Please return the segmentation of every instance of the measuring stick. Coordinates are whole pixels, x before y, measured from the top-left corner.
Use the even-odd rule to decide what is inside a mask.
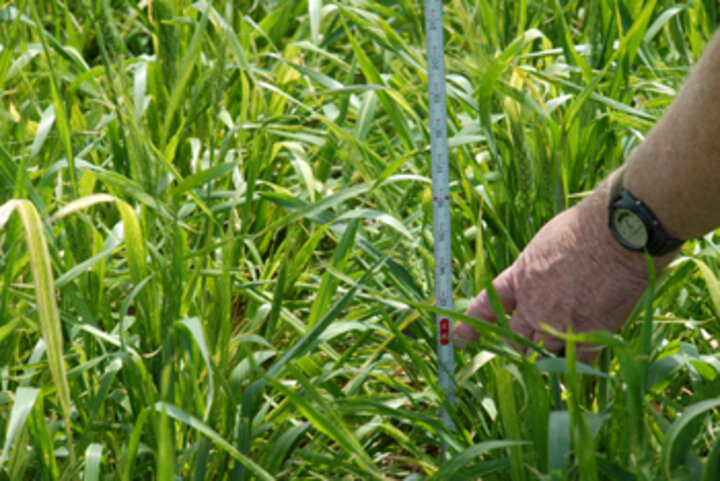
[[[449,311],[453,309],[452,271],[449,197],[447,123],[442,6],[442,0],[425,0],[425,10],[430,121],[433,208],[434,230],[435,276],[436,306]],[[453,326],[451,320],[444,316],[437,314],[436,318],[438,346],[438,371],[439,383],[451,406],[455,406],[454,361],[454,347],[452,337]],[[445,408],[441,404],[440,412],[442,422],[450,431],[455,429],[454,423]]]

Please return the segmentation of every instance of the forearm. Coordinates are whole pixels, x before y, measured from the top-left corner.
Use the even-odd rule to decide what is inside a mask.
[[[663,117],[639,147],[631,154],[625,173],[624,186],[649,206],[661,222],[667,232],[680,239],[688,239],[702,235],[720,226],[720,34],[715,34],[702,57],[693,70],[681,92]]]

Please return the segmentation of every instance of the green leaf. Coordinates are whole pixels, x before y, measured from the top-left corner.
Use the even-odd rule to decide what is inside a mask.
[[[148,406],[135,415],[135,423],[128,439],[126,446],[122,453],[122,457],[119,464],[122,481],[129,481],[136,478],[133,473],[137,466],[135,464],[142,434],[145,423],[152,411]]]
[[[50,90],[54,109],[55,119],[59,135],[65,154],[68,164],[70,181],[73,193],[77,193],[78,189],[77,176],[75,168],[74,152],[72,145],[70,126],[64,106],[65,103],[61,97],[58,87],[58,77],[52,59],[48,45],[46,36],[44,32],[39,35],[41,40],[50,78]],[[31,11],[37,28],[43,24],[39,18],[35,2],[30,2]]]
[[[62,329],[55,296],[55,289],[50,256],[46,242],[43,224],[37,211],[32,203],[26,200],[12,200],[0,206],[0,229],[13,209],[17,211],[22,223],[29,254],[41,331],[46,347],[48,362],[57,393],[58,401],[61,407],[65,423],[68,450],[73,461],[75,457],[70,427],[71,419],[71,399],[70,392],[63,355],[63,346]]]
[[[183,423],[202,434],[211,440],[219,447],[257,476],[260,480],[271,481],[275,479],[272,476],[250,459],[242,454],[215,431],[206,424],[173,405],[165,402],[157,402],[154,406],[155,411],[165,414]]]
[[[407,124],[406,116],[398,106],[405,103],[403,99],[396,96],[391,96],[387,92],[379,90],[375,92],[385,111],[390,117],[398,135],[406,148],[411,149],[415,147],[414,143]],[[355,56],[363,73],[371,84],[380,85],[385,85],[385,83],[371,60],[364,49],[358,43],[350,28],[344,24],[346,34],[351,44]],[[335,4],[346,13],[350,13],[343,4]],[[372,91],[367,94],[372,96]]]
[[[266,465],[271,472],[275,473],[281,469],[283,460],[290,454],[294,446],[296,447],[299,439],[306,435],[311,426],[309,422],[303,422],[299,424],[291,427],[285,431],[271,444],[267,454]]]
[[[720,316],[720,282],[707,265],[706,263],[699,259],[693,259],[705,281],[716,316]]]
[[[42,466],[42,470],[48,477],[48,479],[60,479],[60,474],[55,451],[53,434],[51,432],[45,415],[43,397],[42,393],[38,393],[31,415],[27,418],[27,424],[39,459]]]
[[[704,416],[706,416],[708,411],[720,406],[720,399],[711,399],[698,402],[684,409],[682,413],[672,424],[666,433],[661,452],[661,463],[663,475],[669,480],[673,478],[673,471],[684,464],[685,457],[690,449],[700,427]]]
[[[367,453],[362,446],[342,420],[337,416],[332,414],[331,409],[323,413],[318,410],[307,400],[305,396],[298,395],[278,382],[270,380],[272,386],[290,400],[313,425],[317,429],[328,436],[339,444],[345,451],[356,459],[361,467],[376,478],[383,478],[380,474]]]
[[[558,29],[561,43],[566,62],[579,68],[586,82],[590,81],[592,74],[590,67],[584,59],[579,55],[572,39],[572,35],[566,21],[564,12],[559,0],[553,1],[555,16],[555,22]]]
[[[506,368],[502,368],[496,371],[496,385],[498,401],[505,431],[505,437],[509,439],[518,441],[522,440],[520,425],[513,383],[513,376]],[[510,447],[509,446],[512,479],[519,481],[526,479],[523,455],[522,442],[515,445]]]
[[[55,121],[55,117],[54,106],[50,104],[42,114],[33,142],[29,158],[31,160],[35,158],[42,148]]]
[[[389,214],[372,209],[355,209],[344,213],[337,217],[336,221],[355,219],[373,220],[384,224],[392,228],[409,239],[414,239],[414,238],[406,226],[393,216]]]
[[[5,83],[9,70],[11,60],[15,49],[15,45],[19,37],[18,33],[21,20],[25,16],[17,12],[24,12],[26,7],[26,0],[21,0],[14,15],[13,22],[9,35],[7,35],[3,41],[3,48],[0,57],[0,90],[5,90]]]
[[[567,474],[568,466],[571,455],[571,433],[570,416],[567,411],[552,411],[550,415],[548,423],[548,446],[549,450],[548,457],[550,469],[551,473],[559,473],[563,476]]]
[[[98,481],[100,476],[101,464],[102,460],[103,446],[97,443],[92,443],[87,447],[85,454],[85,470],[84,481]]]
[[[165,147],[165,142],[170,135],[170,129],[176,113],[185,94],[185,90],[191,78],[195,64],[200,57],[200,49],[202,45],[202,40],[209,17],[210,8],[204,8],[202,12],[202,16],[185,51],[177,78],[174,85],[170,90],[171,96],[163,118],[161,147]]]
[[[175,324],[184,329],[191,336],[199,350],[207,369],[208,384],[205,407],[205,411],[203,419],[207,423],[213,404],[213,398],[215,389],[213,379],[213,371],[208,348],[205,339],[200,321],[196,316],[191,318],[186,318]]]
[[[326,329],[343,311],[354,298],[361,286],[364,286],[369,280],[389,258],[391,252],[389,252],[381,259],[358,280],[358,283],[351,288],[329,309],[325,313],[321,319],[315,324],[278,359],[266,372],[266,377],[271,378],[278,374],[289,361],[303,355],[320,342],[320,336]]]
[[[462,468],[486,452],[498,449],[513,448],[530,444],[525,441],[514,441],[508,440],[506,441],[486,441],[471,446],[454,456],[447,462],[443,463],[440,468],[431,479],[436,480],[447,480],[456,479],[456,476]],[[473,468],[481,469],[483,465],[488,463],[481,463]]]
[[[706,458],[703,469],[701,481],[715,481],[720,478],[720,438],[716,438]]]
[[[499,324],[504,330],[510,331],[510,328],[508,318],[498,294],[492,283],[490,276],[486,276],[486,280],[485,287],[491,307],[497,318]]]
[[[236,166],[236,162],[226,162],[195,173],[185,178],[174,188],[173,193],[176,198],[178,198],[185,192],[189,190],[198,188],[228,173]]]
[[[285,197],[285,199],[294,202],[295,206],[300,206],[289,215],[266,227],[263,231],[277,230],[284,226],[306,217],[310,218],[318,213],[338,205],[346,200],[360,195],[368,191],[369,187],[366,185],[357,185],[325,197],[314,203],[306,204],[298,199]],[[262,196],[281,205],[279,201],[280,197],[263,193]],[[288,203],[284,206],[290,206]]]
[[[32,388],[21,386],[17,388],[15,395],[15,401],[12,408],[7,426],[2,453],[0,456],[0,470],[7,460],[12,449],[16,438],[17,438],[33,408],[36,399],[40,390],[36,388]]]
[[[311,32],[311,36],[312,40],[316,45],[319,44],[320,28],[320,24],[322,13],[322,0],[308,0],[308,9],[310,21]]]
[[[134,285],[138,286],[147,282],[146,254],[144,237],[137,213],[129,204],[113,196],[106,194],[93,194],[78,199],[68,204],[53,215],[51,222],[57,221],[68,215],[100,203],[114,202],[120,213],[123,223],[126,250],[131,279]],[[147,289],[143,289],[137,294],[141,312],[141,319],[147,325],[150,336],[150,341],[156,346],[161,343],[160,322],[156,312],[153,297],[148,294]],[[0,226],[2,226],[3,210],[0,206]],[[92,258],[99,260],[105,254],[100,254]]]
[[[541,359],[535,362],[534,366],[540,373],[564,373],[568,372],[567,359],[565,358],[547,358],[545,359]],[[582,363],[578,362],[577,365],[577,373],[610,379],[616,379],[615,377],[608,373],[601,371]]]

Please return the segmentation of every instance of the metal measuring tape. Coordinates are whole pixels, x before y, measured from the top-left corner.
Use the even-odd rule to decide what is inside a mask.
[[[429,95],[433,208],[434,232],[435,278],[436,306],[449,311],[453,309],[452,269],[449,201],[448,152],[446,98],[444,56],[444,45],[441,0],[425,0],[426,43],[427,47],[427,68]],[[451,320],[445,316],[437,314],[436,319],[438,346],[438,381],[451,406],[455,407],[454,361],[454,347],[452,337],[453,326]],[[446,409],[441,405],[440,412],[442,423],[451,430],[455,429],[454,423]]]

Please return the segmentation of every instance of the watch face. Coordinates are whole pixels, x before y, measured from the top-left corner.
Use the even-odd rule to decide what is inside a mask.
[[[648,233],[644,224],[638,215],[631,211],[622,207],[616,209],[612,215],[612,221],[616,232],[629,247],[637,249],[641,249],[647,244],[648,238]]]

